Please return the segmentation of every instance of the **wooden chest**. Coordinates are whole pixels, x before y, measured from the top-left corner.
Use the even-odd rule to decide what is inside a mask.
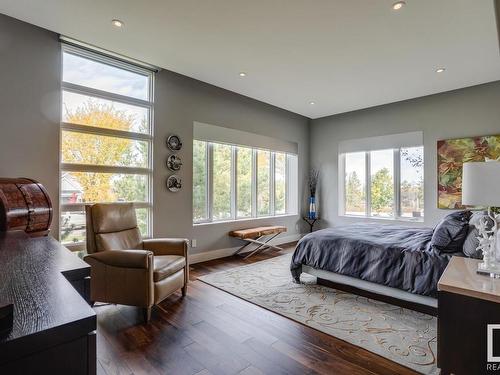
[[[34,180],[26,178],[0,178],[0,231],[23,230],[28,234],[34,236],[42,236],[48,234],[52,218],[52,206],[50,198],[45,188],[41,184]]]

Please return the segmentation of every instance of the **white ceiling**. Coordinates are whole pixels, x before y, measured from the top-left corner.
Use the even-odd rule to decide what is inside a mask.
[[[192,77],[309,117],[315,118],[431,94],[492,81],[500,80],[500,59],[493,0],[406,0],[407,5],[399,12],[392,9],[392,0],[148,0],[0,0],[0,12],[79,40]],[[122,29],[114,28],[110,22],[115,17],[126,23]],[[446,72],[437,75],[435,68],[445,66]],[[243,79],[239,75],[240,70],[248,74]]]

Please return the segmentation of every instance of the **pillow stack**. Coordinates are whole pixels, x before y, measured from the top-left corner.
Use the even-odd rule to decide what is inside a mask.
[[[431,242],[432,247],[441,253],[455,253],[462,252],[464,243],[468,235],[469,229],[469,220],[473,214],[469,211],[461,211],[457,212],[454,212],[448,215],[438,224],[434,230]]]

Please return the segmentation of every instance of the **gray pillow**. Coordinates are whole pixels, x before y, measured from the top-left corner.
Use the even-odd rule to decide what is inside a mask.
[[[449,253],[462,252],[463,244],[468,233],[469,224],[469,220],[472,214],[470,211],[458,211],[450,214],[443,218],[441,222],[435,227],[431,241],[431,246],[442,253]]]
[[[469,230],[463,245],[463,252],[466,256],[477,259],[482,259],[482,251],[477,250],[480,241],[476,238],[480,235],[477,227],[479,223],[483,218],[487,218],[487,228],[488,230],[492,228],[494,224],[492,219],[488,216],[487,212],[482,211],[478,211],[473,213],[469,221]]]

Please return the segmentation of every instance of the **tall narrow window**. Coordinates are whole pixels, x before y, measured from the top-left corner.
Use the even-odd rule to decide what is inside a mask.
[[[237,203],[237,218],[244,218],[252,216],[252,189],[253,173],[252,150],[251,148],[237,147],[237,154],[236,179],[237,189],[236,193]]]
[[[286,197],[287,193],[286,188],[286,154],[282,153],[275,153],[275,166],[274,187],[275,191],[274,195],[275,199],[275,215],[281,215],[286,213]]]
[[[370,169],[371,175],[370,200],[371,216],[386,217],[394,217],[394,173],[393,171],[394,155],[392,148],[387,150],[372,151],[370,154]]]
[[[400,164],[401,168],[400,179],[400,189],[401,211],[400,216],[408,218],[415,217],[419,217],[422,215],[424,208],[424,186],[423,163],[423,147],[411,147],[409,148],[402,148],[400,152]]]
[[[139,228],[144,236],[149,236],[151,229],[151,181],[152,177],[151,146],[152,140],[153,72],[94,53],[63,45],[63,60],[61,148],[60,240],[75,250],[84,250],[85,232],[85,204],[103,202],[131,202],[135,204]]]
[[[214,220],[226,220],[231,218],[231,208],[232,160],[232,150],[231,146],[222,144],[213,144],[213,195],[213,207],[212,212]]]
[[[258,150],[257,153],[257,210],[258,216],[268,216],[270,212],[270,151]]]
[[[364,152],[345,154],[345,213],[349,215],[360,216],[364,216],[366,213],[366,184],[365,165],[366,157]]]
[[[208,186],[207,159],[208,151],[206,142],[198,141],[193,141],[193,217],[194,221],[205,221],[208,217],[208,207],[207,203]]]

